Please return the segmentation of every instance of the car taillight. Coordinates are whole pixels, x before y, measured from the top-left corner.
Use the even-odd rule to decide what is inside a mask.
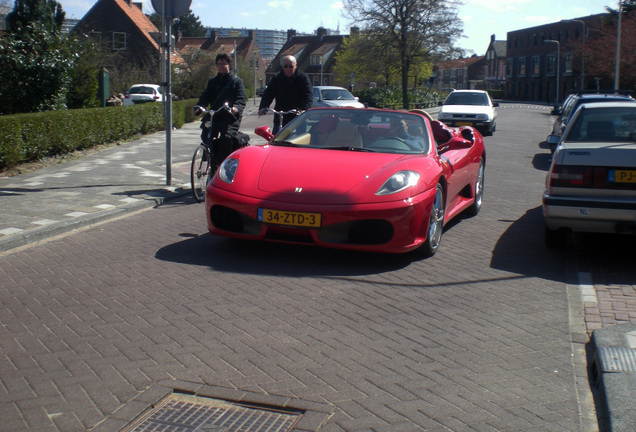
[[[555,165],[550,174],[550,187],[564,187],[587,188],[605,188],[607,185],[607,169],[603,167],[577,166]]]

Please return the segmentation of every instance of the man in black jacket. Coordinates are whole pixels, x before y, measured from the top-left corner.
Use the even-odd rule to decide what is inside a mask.
[[[311,108],[313,101],[313,89],[310,81],[306,74],[297,70],[297,63],[294,56],[284,56],[282,64],[283,70],[272,78],[263,95],[259,107],[259,116],[265,114],[272,101],[276,98],[276,101],[274,109],[278,111],[287,111],[293,109],[303,111]],[[273,133],[276,134],[279,129],[279,119],[277,114],[274,119],[274,124]],[[295,117],[294,113],[283,116],[283,126]]]
[[[194,108],[197,115],[201,113],[201,108],[207,108],[209,104],[211,110],[216,110],[226,103],[231,109],[231,113],[218,113],[213,122],[213,130],[212,137],[216,137],[218,133],[220,137],[233,136],[238,132],[242,118],[242,114],[246,104],[247,98],[243,82],[239,77],[234,75],[230,70],[231,66],[231,59],[227,54],[223,53],[216,56],[216,64],[218,71],[217,75],[211,78],[207,83],[207,85]]]

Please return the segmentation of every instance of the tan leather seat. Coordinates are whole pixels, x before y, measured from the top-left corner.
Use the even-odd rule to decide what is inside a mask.
[[[355,125],[349,121],[340,121],[333,132],[328,136],[325,145],[331,147],[351,147],[362,148],[362,138],[358,132]]]

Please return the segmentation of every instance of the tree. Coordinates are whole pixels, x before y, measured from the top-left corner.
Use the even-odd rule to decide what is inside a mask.
[[[0,113],[5,114],[62,109],[67,108],[69,103],[73,107],[94,106],[96,101],[97,67],[90,64],[92,45],[87,41],[83,41],[73,36],[63,36],[60,31],[65,15],[60,4],[53,0],[16,0],[14,8],[7,16],[7,32],[0,40],[0,98],[3,102],[0,108]]]
[[[586,40],[586,74],[599,79],[599,86],[605,89],[613,88],[616,60],[617,30],[617,11],[610,10],[610,17],[601,21],[600,27],[589,29],[590,38]],[[636,89],[636,6],[630,9],[624,3],[623,8],[624,12],[621,21],[620,73],[619,89]]]
[[[415,63],[431,58],[437,54],[451,51],[453,42],[462,35],[463,24],[457,17],[457,10],[461,0],[344,0],[345,13],[355,22],[365,26],[365,31],[374,35],[381,56],[394,52],[398,54],[401,79],[403,108],[408,108],[408,96],[407,92],[411,68]]]
[[[352,73],[356,82],[375,83],[382,86],[394,85],[400,82],[399,56],[395,50],[389,50],[382,55],[378,55],[382,48],[383,44],[375,38],[373,33],[365,31],[357,34],[353,34],[343,40],[341,47],[335,55],[335,64],[333,72],[337,81],[343,83],[349,81]]]
[[[15,0],[14,9],[6,17],[7,33],[19,34],[23,31],[27,31],[28,26],[32,23],[39,23],[43,29],[51,32],[60,31],[65,18],[65,13],[62,9],[61,4],[54,0]]]

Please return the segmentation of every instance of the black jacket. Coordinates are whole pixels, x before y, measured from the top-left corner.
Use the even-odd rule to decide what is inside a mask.
[[[262,97],[259,109],[265,108],[269,107],[273,100],[276,100],[274,108],[279,111],[287,111],[295,108],[303,111],[311,108],[313,101],[313,89],[310,81],[306,74],[297,70],[290,80],[286,78],[284,71],[281,71],[271,79]]]
[[[231,73],[225,74],[218,74],[209,80],[205,89],[198,100],[197,105],[207,108],[210,104],[210,109],[215,110],[227,102],[230,107],[236,107],[239,111],[235,117],[224,115],[220,119],[214,118],[218,123],[213,123],[217,131],[223,136],[227,134],[234,135],[239,129],[243,111],[247,102],[247,98],[244,85],[241,79]]]

